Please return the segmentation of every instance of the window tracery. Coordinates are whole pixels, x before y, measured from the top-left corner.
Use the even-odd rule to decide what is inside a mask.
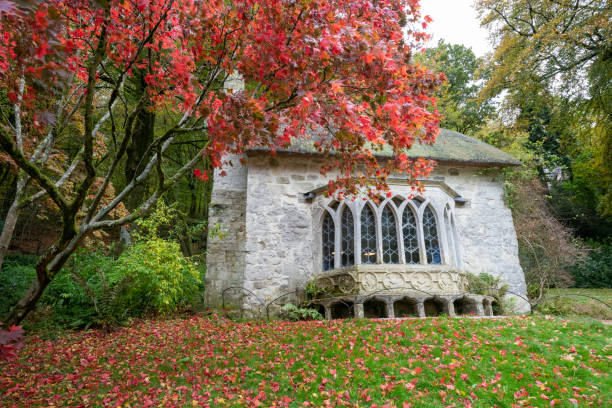
[[[361,213],[361,262],[365,264],[375,264],[377,259],[376,254],[377,250],[376,245],[376,226],[374,213],[369,205],[365,205]]]
[[[340,267],[352,266],[356,263],[367,264],[381,263],[386,264],[395,264],[404,263],[408,265],[453,263],[458,256],[452,254],[457,244],[452,241],[454,226],[450,221],[452,212],[448,206],[444,207],[443,219],[438,220],[429,201],[419,197],[409,201],[398,196],[383,201],[378,209],[375,203],[369,201],[363,205],[343,203],[339,206],[337,201],[332,201],[334,208],[327,207],[322,220],[322,266],[324,271]],[[451,252],[443,262],[441,245]],[[340,253],[336,261],[336,243],[340,246]],[[445,229],[440,237],[439,227]]]
[[[428,264],[440,264],[441,262],[440,250],[436,220],[431,208],[429,206],[425,208],[423,215],[423,229],[426,255]]]
[[[322,254],[323,270],[325,271],[334,268],[334,259],[335,227],[333,219],[330,213],[326,211],[323,219],[322,230]]]
[[[345,205],[341,217],[341,240],[342,244],[341,259],[341,267],[350,266],[354,265],[354,222],[351,210]]]
[[[383,263],[387,263],[394,264],[399,263],[399,252],[397,236],[397,229],[395,216],[389,204],[384,207],[381,218],[382,238],[382,259]]]
[[[418,242],[416,218],[412,210],[408,205],[404,210],[402,224],[402,229],[404,246],[405,260],[406,264],[420,264],[420,254]]]

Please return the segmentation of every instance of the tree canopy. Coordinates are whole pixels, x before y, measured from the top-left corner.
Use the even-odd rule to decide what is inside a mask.
[[[450,44],[440,40],[436,47],[429,48],[423,53],[416,57],[417,61],[438,72],[443,72],[448,79],[441,87],[437,95],[437,105],[441,115],[441,126],[453,130],[470,135],[474,134],[484,125],[494,112],[494,107],[490,100],[479,98],[482,80],[477,76],[483,62],[482,59],[476,57],[471,49],[462,45]]]
[[[612,4],[605,0],[478,0],[476,4],[482,22],[490,31],[496,49],[485,64],[490,74],[481,93],[481,98],[487,99],[500,94],[506,95],[506,111],[511,113],[505,122],[512,122],[528,132],[530,141],[540,143],[538,149],[548,158],[561,158],[569,179],[563,186],[564,196],[572,202],[576,213],[591,214],[589,223],[595,225],[605,219],[612,220],[612,119],[612,14]],[[573,223],[576,228],[586,230],[578,223]]]

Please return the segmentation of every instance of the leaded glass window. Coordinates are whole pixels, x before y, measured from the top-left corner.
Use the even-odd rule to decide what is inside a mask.
[[[361,213],[361,262],[364,264],[372,264],[376,263],[376,236],[375,217],[373,212],[369,205],[365,205]]]
[[[333,219],[331,215],[326,211],[323,221],[322,230],[322,254],[323,270],[328,270],[334,268],[334,258],[335,228]]]
[[[423,214],[423,229],[426,255],[428,264],[441,264],[441,259],[440,248],[436,220],[434,214],[430,207],[428,205]]]
[[[341,220],[341,233],[342,231],[341,240],[342,244],[341,261],[341,266],[349,266],[354,265],[354,222],[352,213],[350,209],[345,206],[342,213]]]
[[[395,216],[389,205],[386,205],[383,210],[381,219],[382,237],[382,248],[383,252],[382,255],[383,263],[388,263],[395,264],[399,263],[399,254],[397,234],[396,221]]]
[[[403,240],[404,244],[405,260],[407,264],[420,264],[420,259],[419,248],[417,234],[416,218],[412,210],[409,206],[406,206],[403,216],[402,224]]]

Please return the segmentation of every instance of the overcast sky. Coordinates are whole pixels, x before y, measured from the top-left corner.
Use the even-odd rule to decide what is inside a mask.
[[[482,56],[487,52],[491,51],[486,30],[480,27],[480,24],[477,18],[477,13],[473,7],[474,0],[421,0],[421,4],[424,15],[430,15],[434,21],[428,26],[427,33],[434,35],[430,44],[433,46],[441,39],[448,43],[461,44],[472,48],[474,52],[477,56]]]

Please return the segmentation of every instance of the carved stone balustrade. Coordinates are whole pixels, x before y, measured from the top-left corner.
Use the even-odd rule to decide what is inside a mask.
[[[495,299],[489,296],[466,293],[466,278],[464,273],[443,265],[373,265],[367,264],[336,269],[317,275],[314,280],[316,287],[324,293],[314,302],[323,308],[327,319],[347,317],[384,317],[388,318],[413,316],[418,317],[445,315],[452,316],[460,315],[493,316]]]

